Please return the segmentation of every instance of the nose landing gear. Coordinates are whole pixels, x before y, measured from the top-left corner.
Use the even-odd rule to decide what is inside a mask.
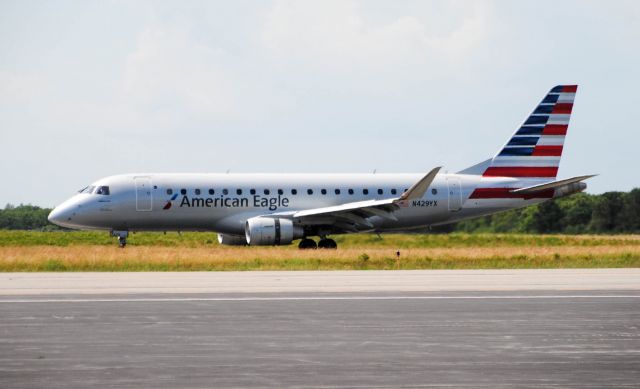
[[[113,230],[115,231],[111,231],[111,235],[117,237],[118,239],[119,247],[123,249],[126,245],[126,240],[128,236],[128,231],[117,231]]]

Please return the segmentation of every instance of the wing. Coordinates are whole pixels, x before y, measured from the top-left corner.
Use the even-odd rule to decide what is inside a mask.
[[[397,219],[394,213],[404,203],[402,202],[421,198],[429,187],[440,169],[440,167],[436,167],[427,174],[399,197],[379,200],[371,200],[348,203],[335,206],[324,207],[290,212],[273,214],[268,216],[282,216],[290,218],[299,223],[305,225],[330,226],[334,229],[349,232],[367,231],[375,227],[368,219],[375,216],[390,220],[396,221]]]

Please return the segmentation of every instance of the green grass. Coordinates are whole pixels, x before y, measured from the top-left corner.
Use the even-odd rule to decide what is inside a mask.
[[[117,245],[117,239],[110,236],[108,232],[100,231],[34,231],[0,230],[0,247],[15,246],[67,246],[90,245]],[[130,234],[128,241],[131,245],[146,246],[185,247],[197,247],[218,245],[217,234],[213,233],[171,233],[144,232]]]
[[[333,237],[341,248],[367,247],[376,248],[390,247],[403,249],[414,248],[479,247],[502,247],[525,246],[541,247],[550,246],[574,246],[629,245],[640,246],[640,236],[636,235],[544,235],[522,234],[487,234],[453,233],[449,234],[383,234],[381,238],[373,234],[358,234],[340,235]],[[117,241],[106,232],[84,231],[28,231],[0,230],[0,247],[15,246],[40,246],[115,245]],[[142,232],[131,234],[128,240],[130,245],[141,246],[186,247],[218,247],[217,234],[208,232],[168,233]]]
[[[298,250],[296,245],[273,247],[232,247],[219,245],[215,233],[134,233],[126,250],[117,248],[117,241],[105,232],[72,232],[0,231],[0,271],[174,271],[317,270],[467,269],[640,267],[640,235],[581,235],[469,234],[460,233],[436,235],[418,234],[387,234],[380,238],[376,235],[364,234],[337,236],[339,250]],[[396,250],[401,250],[401,259],[396,258]]]
[[[16,261],[9,263],[0,262],[0,272],[36,272],[93,271],[119,272],[134,271],[264,271],[283,270],[290,271],[313,270],[458,270],[475,269],[542,269],[565,268],[621,268],[640,267],[640,254],[606,255],[596,256],[586,255],[554,256],[521,255],[511,256],[507,255],[473,259],[462,257],[449,257],[443,258],[428,256],[421,256],[398,260],[390,256],[363,260],[357,257],[351,259],[337,258],[289,258],[280,260],[255,258],[232,261],[192,261],[188,260],[156,261],[133,260],[115,261],[110,260],[88,261],[67,260],[63,258],[53,258],[41,261]]]

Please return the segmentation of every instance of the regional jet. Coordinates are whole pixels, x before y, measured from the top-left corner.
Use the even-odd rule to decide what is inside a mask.
[[[594,176],[588,175],[556,180],[577,86],[572,84],[553,87],[494,157],[455,173],[442,173],[439,166],[424,174],[132,174],[111,176],[97,180],[54,209],[48,217],[51,222],[66,228],[105,230],[117,237],[121,247],[125,246],[128,233],[138,231],[217,231],[219,243],[226,245],[287,245],[298,239],[300,249],[337,248],[336,242],[329,236],[348,233],[401,231],[436,226],[531,205],[583,191],[586,187],[584,180]]]

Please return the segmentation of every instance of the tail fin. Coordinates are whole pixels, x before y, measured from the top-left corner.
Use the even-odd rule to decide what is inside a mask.
[[[541,102],[518,129],[498,154],[491,159],[461,172],[472,172],[486,176],[494,176],[528,178],[544,178],[555,179],[558,169],[575,96],[577,89],[577,85],[560,85],[551,89]]]

